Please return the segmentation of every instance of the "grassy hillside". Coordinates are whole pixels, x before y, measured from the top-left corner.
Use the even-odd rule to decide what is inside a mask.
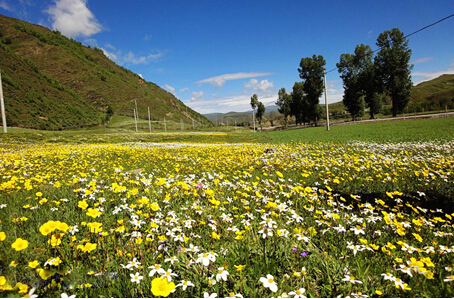
[[[449,109],[454,109],[454,75],[445,74],[439,77],[429,81],[420,83],[412,88],[411,97],[412,98],[408,108],[418,111],[429,111],[444,110],[446,106],[448,110]]]
[[[139,118],[148,119],[148,106],[153,120],[167,119],[192,124],[193,118],[197,123],[210,124],[207,119],[186,106],[172,95],[155,84],[144,80],[136,74],[116,64],[105,56],[101,49],[86,47],[76,41],[63,36],[57,31],[51,31],[47,28],[0,15],[0,66],[2,73],[4,94],[8,125],[46,129],[55,129],[79,127],[101,124],[108,120],[107,110],[109,106],[113,109],[114,114],[132,116],[136,100]]]

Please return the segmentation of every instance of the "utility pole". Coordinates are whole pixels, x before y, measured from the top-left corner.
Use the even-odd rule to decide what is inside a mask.
[[[149,131],[151,134],[151,125],[150,114],[150,110],[148,105],[148,115],[149,127]]]
[[[164,122],[165,134],[166,132],[166,119],[164,117]]]
[[[134,114],[135,126],[135,130],[137,134],[138,131],[137,126],[136,111],[134,108]]]
[[[325,100],[326,116],[326,128],[329,132],[329,125],[330,127],[329,120],[329,115],[327,99],[327,95],[326,78],[326,71],[324,71],[324,86]]]
[[[181,129],[181,133],[183,130],[183,124],[182,119],[180,119]]]
[[[7,126],[6,121],[5,110],[3,94],[2,84],[1,75],[1,69],[0,72],[0,97],[1,109],[1,113],[3,128],[3,132],[6,133],[7,133]]]

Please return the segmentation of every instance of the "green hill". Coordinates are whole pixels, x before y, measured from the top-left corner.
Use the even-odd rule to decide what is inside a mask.
[[[413,87],[411,93],[411,100],[409,104],[409,109],[420,112],[423,108],[426,111],[434,111],[448,109],[454,109],[454,75],[450,74],[446,74],[429,81],[423,82]]]
[[[145,81],[138,75],[116,64],[104,55],[103,50],[84,46],[79,42],[61,35],[58,31],[52,31],[44,27],[0,15],[0,63],[6,111],[7,126],[13,126],[54,130],[99,125],[107,122],[109,118],[108,107],[117,115],[133,116],[136,101],[139,118],[148,119],[148,106],[152,120],[160,120],[164,118],[178,122],[192,123],[192,119],[198,124],[210,125],[209,120],[186,106],[171,94],[153,83]]]

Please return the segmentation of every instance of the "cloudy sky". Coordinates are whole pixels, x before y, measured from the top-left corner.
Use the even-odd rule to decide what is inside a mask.
[[[324,55],[327,71],[334,69],[342,53],[352,53],[356,45],[363,43],[376,49],[376,38],[381,32],[397,27],[407,35],[454,13],[454,0],[429,1],[425,0],[405,1],[294,1],[203,1],[162,1],[140,0],[133,1],[115,0],[0,0],[0,13],[54,29],[85,44],[101,48],[110,59],[166,89],[192,108],[201,113],[237,111],[250,110],[250,97],[255,93],[265,105],[275,103],[279,89],[285,87],[289,93],[295,81],[300,81],[297,71],[301,58],[314,55]],[[415,84],[438,76],[445,73],[454,73],[454,17],[409,37],[412,52],[413,80]],[[327,74],[328,99],[330,103],[342,100],[342,82],[336,70]]]

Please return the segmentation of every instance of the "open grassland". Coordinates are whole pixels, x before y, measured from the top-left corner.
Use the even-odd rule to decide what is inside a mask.
[[[355,126],[333,127],[328,133],[321,128],[261,133],[121,133],[115,134],[82,132],[22,132],[3,134],[0,140],[0,293],[2,297],[36,294],[45,297],[60,297],[62,293],[79,297],[203,297],[215,294],[219,297],[275,297],[279,296],[336,297],[450,297],[454,295],[453,197],[454,145],[451,119],[399,122],[409,132],[375,132],[380,129],[396,130],[397,123],[380,123]]]

